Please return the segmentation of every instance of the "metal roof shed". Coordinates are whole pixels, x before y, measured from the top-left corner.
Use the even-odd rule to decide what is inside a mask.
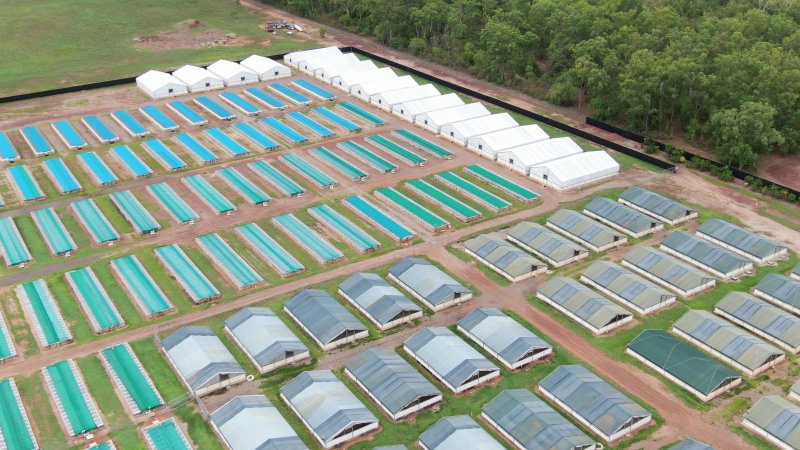
[[[259,81],[259,75],[238,63],[227,60],[221,59],[208,66],[207,70],[218,77],[221,78],[227,87],[255,83]]]
[[[501,150],[495,154],[495,158],[500,165],[507,167],[527,177],[530,173],[530,168],[536,166],[556,160],[583,153],[583,149],[569,137],[560,137],[558,138],[540,140],[536,142]]]
[[[547,265],[504,240],[484,234],[464,242],[464,251],[513,283],[547,272]]]
[[[707,402],[742,383],[741,376],[728,367],[692,346],[663,330],[648,329],[643,331],[627,345],[626,352],[647,366],[691,393],[702,401]]]
[[[596,335],[607,333],[632,321],[634,316],[628,311],[571,278],[560,276],[551,278],[539,287],[536,293],[536,297],[576,322]]]
[[[529,124],[479,135],[468,138],[466,143],[468,148],[484,156],[493,160],[497,158],[498,152],[509,149],[530,144],[549,139],[549,135],[541,129],[540,125],[534,124]]]
[[[547,218],[546,225],[555,231],[565,236],[578,242],[596,252],[601,252],[619,246],[626,244],[628,240],[626,236],[617,232],[578,212],[566,209],[560,209],[552,214]]]
[[[222,342],[209,327],[199,326],[184,326],[166,338],[161,341],[161,347],[173,369],[187,388],[196,396],[202,396],[238,383],[245,381],[245,372]]]
[[[790,277],[796,280],[800,281],[800,264],[799,264],[793,268],[790,273]]]
[[[477,308],[459,321],[456,328],[509,368],[513,370],[524,366],[538,360],[542,360],[554,352],[551,345],[497,308]]]
[[[716,286],[716,280],[704,272],[680,261],[651,247],[641,245],[633,248],[626,254],[622,261],[622,265],[684,297],[689,297]]]
[[[194,93],[224,88],[224,81],[220,78],[207,70],[193,65],[186,65],[172,72],[172,75],[183,83],[188,87],[189,92]]]
[[[380,330],[386,330],[422,317],[423,313],[422,309],[411,301],[395,287],[378,275],[373,273],[356,273],[339,285],[338,293],[374,323]]]
[[[743,426],[783,450],[794,450],[800,448],[800,407],[789,401],[777,395],[770,395],[762,398],[746,412],[742,422]]]
[[[652,416],[648,411],[608,383],[581,365],[561,365],[552,372],[539,383],[538,388],[542,394],[583,425],[607,442],[613,442],[646,426],[652,422]]]
[[[430,97],[441,96],[440,91],[432,84],[423,84],[425,85],[414,86],[382,92],[373,96],[370,100],[371,103],[384,110],[391,111],[394,106],[406,102]]]
[[[488,116],[492,113],[481,103],[475,102],[473,103],[465,104],[442,109],[438,109],[421,113],[415,116],[414,123],[435,133],[438,134],[442,126],[456,122],[479,117]]]
[[[620,203],[604,197],[596,197],[585,206],[583,210],[584,214],[605,224],[619,231],[627,234],[635,238],[639,238],[651,233],[664,229],[663,223],[649,216]]]
[[[284,304],[284,310],[323,350],[327,351],[342,345],[353,342],[368,336],[368,329],[351,313],[326,291],[313,289],[306,289],[296,294]]]
[[[468,415],[444,417],[419,436],[419,446],[425,450],[499,450],[505,448]]]
[[[753,294],[774,304],[779,307],[800,316],[800,280],[796,280],[779,274],[769,274],[759,282],[754,289]]]
[[[748,230],[719,219],[712,218],[705,221],[696,231],[697,235],[726,249],[750,259],[760,265],[768,264],[787,255],[788,251],[787,247],[774,242]]]
[[[434,385],[391,349],[383,348],[376,348],[363,351],[347,363],[343,372],[350,378],[376,402],[393,420],[397,420],[424,409],[442,401],[443,395]]]
[[[620,171],[620,166],[606,151],[589,151],[529,167],[529,177],[545,185],[558,191],[564,191],[574,189],[601,181],[618,175]]]
[[[440,134],[447,139],[460,144],[466,146],[469,138],[487,133],[514,128],[520,125],[509,113],[503,112],[504,113],[493,114],[443,125],[440,130]]]
[[[481,416],[520,450],[593,450],[597,448],[596,444],[591,438],[532,393],[525,389],[504,390],[482,408]]]
[[[284,77],[288,77],[292,75],[291,69],[288,67],[269,58],[258,55],[252,55],[240,62],[242,66],[251,71],[256,73],[261,81],[271,80]]]
[[[429,327],[422,329],[413,336],[404,342],[404,350],[423,366],[427,370],[455,393],[460,393],[500,376],[500,369],[482,355],[470,345],[447,328],[443,327]]]
[[[355,70],[341,73],[335,76],[331,77],[331,83],[333,86],[346,92],[350,92],[352,86],[366,82],[389,79],[398,77],[396,73],[389,67],[384,67],[371,70]]]
[[[543,259],[551,265],[558,268],[588,257],[590,253],[586,249],[537,223],[529,222],[521,222],[507,230],[507,239],[539,257]]]
[[[641,315],[650,314],[675,303],[677,299],[675,295],[621,266],[613,262],[605,260],[598,260],[582,271],[580,281],[590,286]]]
[[[323,370],[303,372],[280,389],[280,396],[311,432],[324,448],[331,448],[371,432],[379,427],[379,421],[367,408],[331,371]]]
[[[674,333],[724,361],[749,376],[753,377],[778,364],[786,359],[786,354],[770,344],[708,311],[702,310],[690,310],[673,323],[672,329]]]
[[[715,305],[714,313],[719,315],[755,334],[794,354],[800,353],[800,318],[786,313],[778,307],[757,298],[745,292],[730,292]]]
[[[249,395],[235,397],[209,415],[209,420],[215,431],[230,450],[250,450],[259,449],[290,450],[307,450],[306,445],[272,403],[263,395]]]
[[[654,217],[661,221],[673,226],[691,219],[697,217],[698,212],[662,195],[652,192],[637,186],[631,186],[622,193],[617,201],[639,211]]]
[[[243,351],[254,366],[263,374],[284,366],[296,363],[310,358],[310,351],[290,329],[280,319],[275,312],[268,308],[249,307],[242,309],[225,321],[225,330]]]
[[[432,310],[437,311],[462,303],[472,298],[472,292],[445,272],[430,262],[422,258],[408,257],[398,263],[389,270],[388,278],[397,283],[404,289]]]
[[[452,92],[447,94],[408,101],[397,104],[392,107],[392,113],[409,122],[414,122],[417,116],[432,111],[466,104],[456,93]]]
[[[181,80],[168,73],[153,70],[149,70],[136,78],[137,87],[154,99],[170,97],[188,94],[188,88]]]
[[[753,262],[747,259],[698,237],[679,230],[667,236],[661,243],[659,248],[665,252],[697,266],[721,278],[734,278],[743,274],[750,274],[753,269]]]
[[[691,438],[688,438],[668,448],[671,450],[715,450],[714,448],[706,444]]]
[[[797,381],[797,382],[793,384],[788,395],[788,397],[796,402],[800,402],[800,381]]]

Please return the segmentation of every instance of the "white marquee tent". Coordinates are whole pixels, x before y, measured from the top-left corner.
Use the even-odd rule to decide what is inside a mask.
[[[428,129],[433,132],[438,134],[442,126],[456,122],[490,115],[490,112],[482,103],[476,102],[443,109],[441,109],[419,114],[414,118],[414,123]]]
[[[536,166],[552,161],[582,153],[583,149],[579,146],[569,137],[556,138],[544,140],[530,144],[512,148],[496,153],[498,163],[524,175],[528,175],[531,167]]]
[[[369,101],[373,95],[392,90],[416,86],[419,84],[410,75],[406,75],[395,78],[380,79],[353,85],[351,86],[350,93],[359,97],[367,101]]]
[[[223,80],[226,86],[234,86],[259,82],[259,78],[258,74],[237,63],[226,60],[220,60],[208,66],[207,70]]]
[[[572,189],[615,176],[620,172],[620,166],[606,151],[590,151],[559,159],[531,167],[529,174],[531,178],[560,191]]]
[[[533,143],[549,139],[549,136],[537,124],[531,124],[474,136],[467,139],[467,147],[475,152],[494,160],[497,156],[498,152]]]
[[[188,94],[188,88],[183,82],[172,75],[168,73],[152,70],[136,77],[136,84],[141,90],[153,98],[163,98]]]
[[[441,127],[440,133],[443,137],[459,144],[466,145],[467,139],[471,137],[496,131],[514,128],[519,126],[518,122],[508,113],[504,112],[502,113],[489,115],[452,123]]]
[[[185,84],[192,93],[224,88],[224,83],[222,79],[205,69],[195,66],[189,65],[185,65],[172,73],[173,76]]]
[[[404,119],[413,122],[418,115],[432,111],[460,105],[464,105],[464,101],[455,93],[449,93],[444,95],[436,96],[409,101],[394,105],[392,108],[392,113],[399,116]]]
[[[384,67],[371,70],[365,70],[345,72],[335,76],[331,77],[331,83],[333,86],[346,92],[350,92],[350,88],[357,84],[379,80],[397,78],[397,74],[389,67]]]
[[[258,55],[252,55],[241,62],[240,64],[249,70],[256,73],[261,81],[291,76],[292,73],[290,68],[269,58]]]
[[[409,101],[431,97],[440,96],[441,94],[437,88],[432,84],[423,84],[425,85],[414,86],[405,88],[386,91],[372,96],[370,102],[378,107],[387,111],[391,111],[394,105]]]

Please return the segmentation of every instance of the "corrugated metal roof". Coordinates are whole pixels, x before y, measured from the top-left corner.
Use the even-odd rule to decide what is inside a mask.
[[[596,197],[583,208],[621,227],[634,233],[641,233],[661,224],[661,222],[620,203],[604,197]]]
[[[286,302],[284,306],[318,341],[327,344],[335,341],[343,337],[367,330],[366,326],[361,323],[354,315],[338,302],[328,292],[314,289],[306,289],[298,293]]]
[[[559,262],[572,258],[579,254],[585,254],[589,251],[575,243],[536,223],[530,222],[521,222],[508,230],[508,235],[539,252],[552,260]]]
[[[569,421],[559,414],[546,403],[527,390],[523,389],[505,390],[483,407],[482,411],[500,427],[528,450],[571,450],[594,445],[594,441]]]
[[[715,450],[714,447],[690,438],[688,438],[676,444],[669,448],[669,450]]]
[[[185,326],[161,341],[163,349],[169,356],[175,366],[192,390],[197,390],[206,386],[216,383],[219,377],[225,375],[237,375],[246,373],[222,342],[209,327],[199,326]]]
[[[690,310],[673,324],[674,328],[683,332],[750,370],[755,370],[767,363],[777,356],[785,354],[770,344],[708,311],[702,310]]]
[[[466,330],[487,347],[507,361],[512,364],[528,356],[534,352],[552,348],[548,343],[497,308],[477,308],[459,321],[458,325]]]
[[[451,331],[444,327],[430,327],[422,329],[403,344],[435,372],[452,386],[457,388],[468,381],[474,375],[480,371],[499,371],[499,368]]]
[[[455,298],[458,294],[463,295],[472,294],[467,288],[430,262],[422,258],[410,257],[401,261],[390,269],[390,273],[430,303],[435,306]]]
[[[428,450],[500,450],[505,448],[498,442],[476,422],[470,417],[466,415],[444,417],[419,436],[419,440]]]
[[[317,370],[303,372],[280,389],[281,393],[314,432],[318,436],[324,441],[329,441],[337,437],[341,432],[358,424],[371,424],[379,421],[354,394],[329,370]]]
[[[776,395],[770,395],[762,398],[746,413],[744,418],[754,424],[766,431],[771,435],[785,443],[792,448],[800,448],[800,407],[786,399]]]
[[[755,288],[775,298],[788,305],[796,308],[800,308],[800,281],[794,280],[785,276],[777,274],[768,274],[765,278],[760,281]]]
[[[465,242],[463,246],[504,272],[513,277],[521,276],[542,268],[547,265],[511,244],[499,238],[491,236],[486,234],[482,234]]]
[[[793,347],[800,347],[800,318],[787,313],[783,310],[756,297],[746,292],[730,292],[716,304],[717,308],[744,322]]]
[[[415,304],[387,281],[375,273],[357,273],[349,278],[339,285],[339,289],[348,297],[354,301],[379,323],[384,324],[421,311],[420,307]]]
[[[752,263],[748,260],[715,244],[683,231],[675,231],[664,239],[660,244],[691,259],[722,273],[728,273],[735,270],[743,268]]]
[[[610,291],[631,303],[644,310],[675,298],[673,294],[640,276],[613,262],[605,260],[598,260],[583,271],[582,275],[602,287]]]
[[[797,276],[800,276],[800,264],[799,264],[793,268],[791,272],[791,274],[793,274]]]
[[[251,395],[247,396],[237,396],[225,404],[210,415],[210,419],[220,432],[231,450],[306,450],[306,446],[286,420],[269,400],[263,395]]]
[[[633,248],[625,255],[624,260],[633,265],[680,289],[687,291],[698,287],[714,279],[714,278],[702,271],[678,260],[655,249],[647,246],[640,245]]]
[[[561,365],[552,372],[540,382],[540,386],[550,393],[572,410],[607,435],[614,435],[633,419],[650,417],[650,413],[623,393],[581,365]]]
[[[226,320],[225,324],[228,329],[242,345],[250,356],[262,367],[281,360],[296,354],[310,351],[291,330],[280,320],[275,312],[268,308],[251,308],[244,308]]]
[[[698,227],[697,231],[707,235],[742,251],[760,258],[766,258],[782,251],[786,249],[786,247],[740,227],[725,221],[714,218],[710,218]]]
[[[395,414],[401,411],[413,403],[417,403],[422,399],[441,395],[440,391],[422,375],[413,368],[410,364],[391,349],[383,348],[366,349],[346,364],[347,370],[388,410]]]
[[[538,288],[538,292],[555,302],[596,328],[602,328],[624,317],[633,316],[630,312],[573,279],[561,276],[551,278]]]
[[[562,209],[555,212],[547,218],[547,222],[563,230],[569,234],[577,237],[597,247],[608,245],[623,239],[628,239],[624,235],[578,212],[566,209]]]
[[[794,383],[790,389],[790,392],[794,393],[795,395],[800,396],[800,380],[798,380],[795,384]]]
[[[631,186],[619,196],[625,200],[654,214],[670,220],[677,220],[697,211],[695,211],[675,201],[655,193],[636,186]]]

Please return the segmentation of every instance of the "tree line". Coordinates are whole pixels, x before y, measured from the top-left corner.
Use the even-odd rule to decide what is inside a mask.
[[[795,0],[358,0],[263,0],[304,16],[365,35],[375,36],[382,43],[526,92],[559,105],[580,107],[597,117],[641,133],[664,136],[680,133],[689,141],[711,146],[723,163],[740,168],[756,168],[760,155],[769,152],[798,152],[800,137],[800,2]]]

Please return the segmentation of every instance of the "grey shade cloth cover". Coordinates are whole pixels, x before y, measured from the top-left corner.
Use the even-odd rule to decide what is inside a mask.
[[[245,372],[219,338],[209,327],[201,326],[185,326],[161,341],[162,347],[169,356],[174,365],[191,389],[194,391],[216,383],[222,378],[245,374]]]
[[[507,234],[523,244],[531,248],[546,257],[554,261],[559,262],[567,260],[583,254],[588,254],[588,250],[579,245],[539,224],[531,222],[522,222],[508,229]]]
[[[298,293],[286,302],[284,306],[318,341],[327,344],[359,332],[366,331],[367,327],[360,322],[355,316],[326,291],[311,289],[306,289]]]
[[[210,415],[210,420],[220,432],[229,447],[233,450],[307,450],[306,446],[286,420],[269,400],[263,395],[236,396]]]
[[[411,350],[418,358],[422,360],[435,372],[452,386],[456,388],[464,384],[480,371],[499,371],[499,368],[446,327],[430,327],[422,329],[404,343],[405,347]]]
[[[339,285],[339,290],[356,303],[379,323],[385,324],[422,311],[420,307],[415,304],[390,283],[375,273],[356,273]]]
[[[430,262],[422,258],[410,257],[401,261],[390,269],[390,273],[431,304],[435,306],[458,297],[471,294],[470,290]]]
[[[501,450],[505,448],[498,442],[476,422],[470,417],[466,415],[444,417],[419,436],[419,440],[428,450]]]
[[[308,352],[309,350],[278,316],[275,312],[268,308],[250,307],[242,309],[225,321],[225,325],[242,345],[247,353],[262,367],[285,359],[300,353]]]
[[[512,364],[533,354],[548,349],[552,350],[552,346],[535,334],[497,308],[477,308],[458,322],[459,326],[467,331],[506,361]]]
[[[623,199],[655,215],[666,218],[671,221],[677,220],[697,212],[675,201],[653,192],[644,189],[637,186],[631,186],[619,196]]]

